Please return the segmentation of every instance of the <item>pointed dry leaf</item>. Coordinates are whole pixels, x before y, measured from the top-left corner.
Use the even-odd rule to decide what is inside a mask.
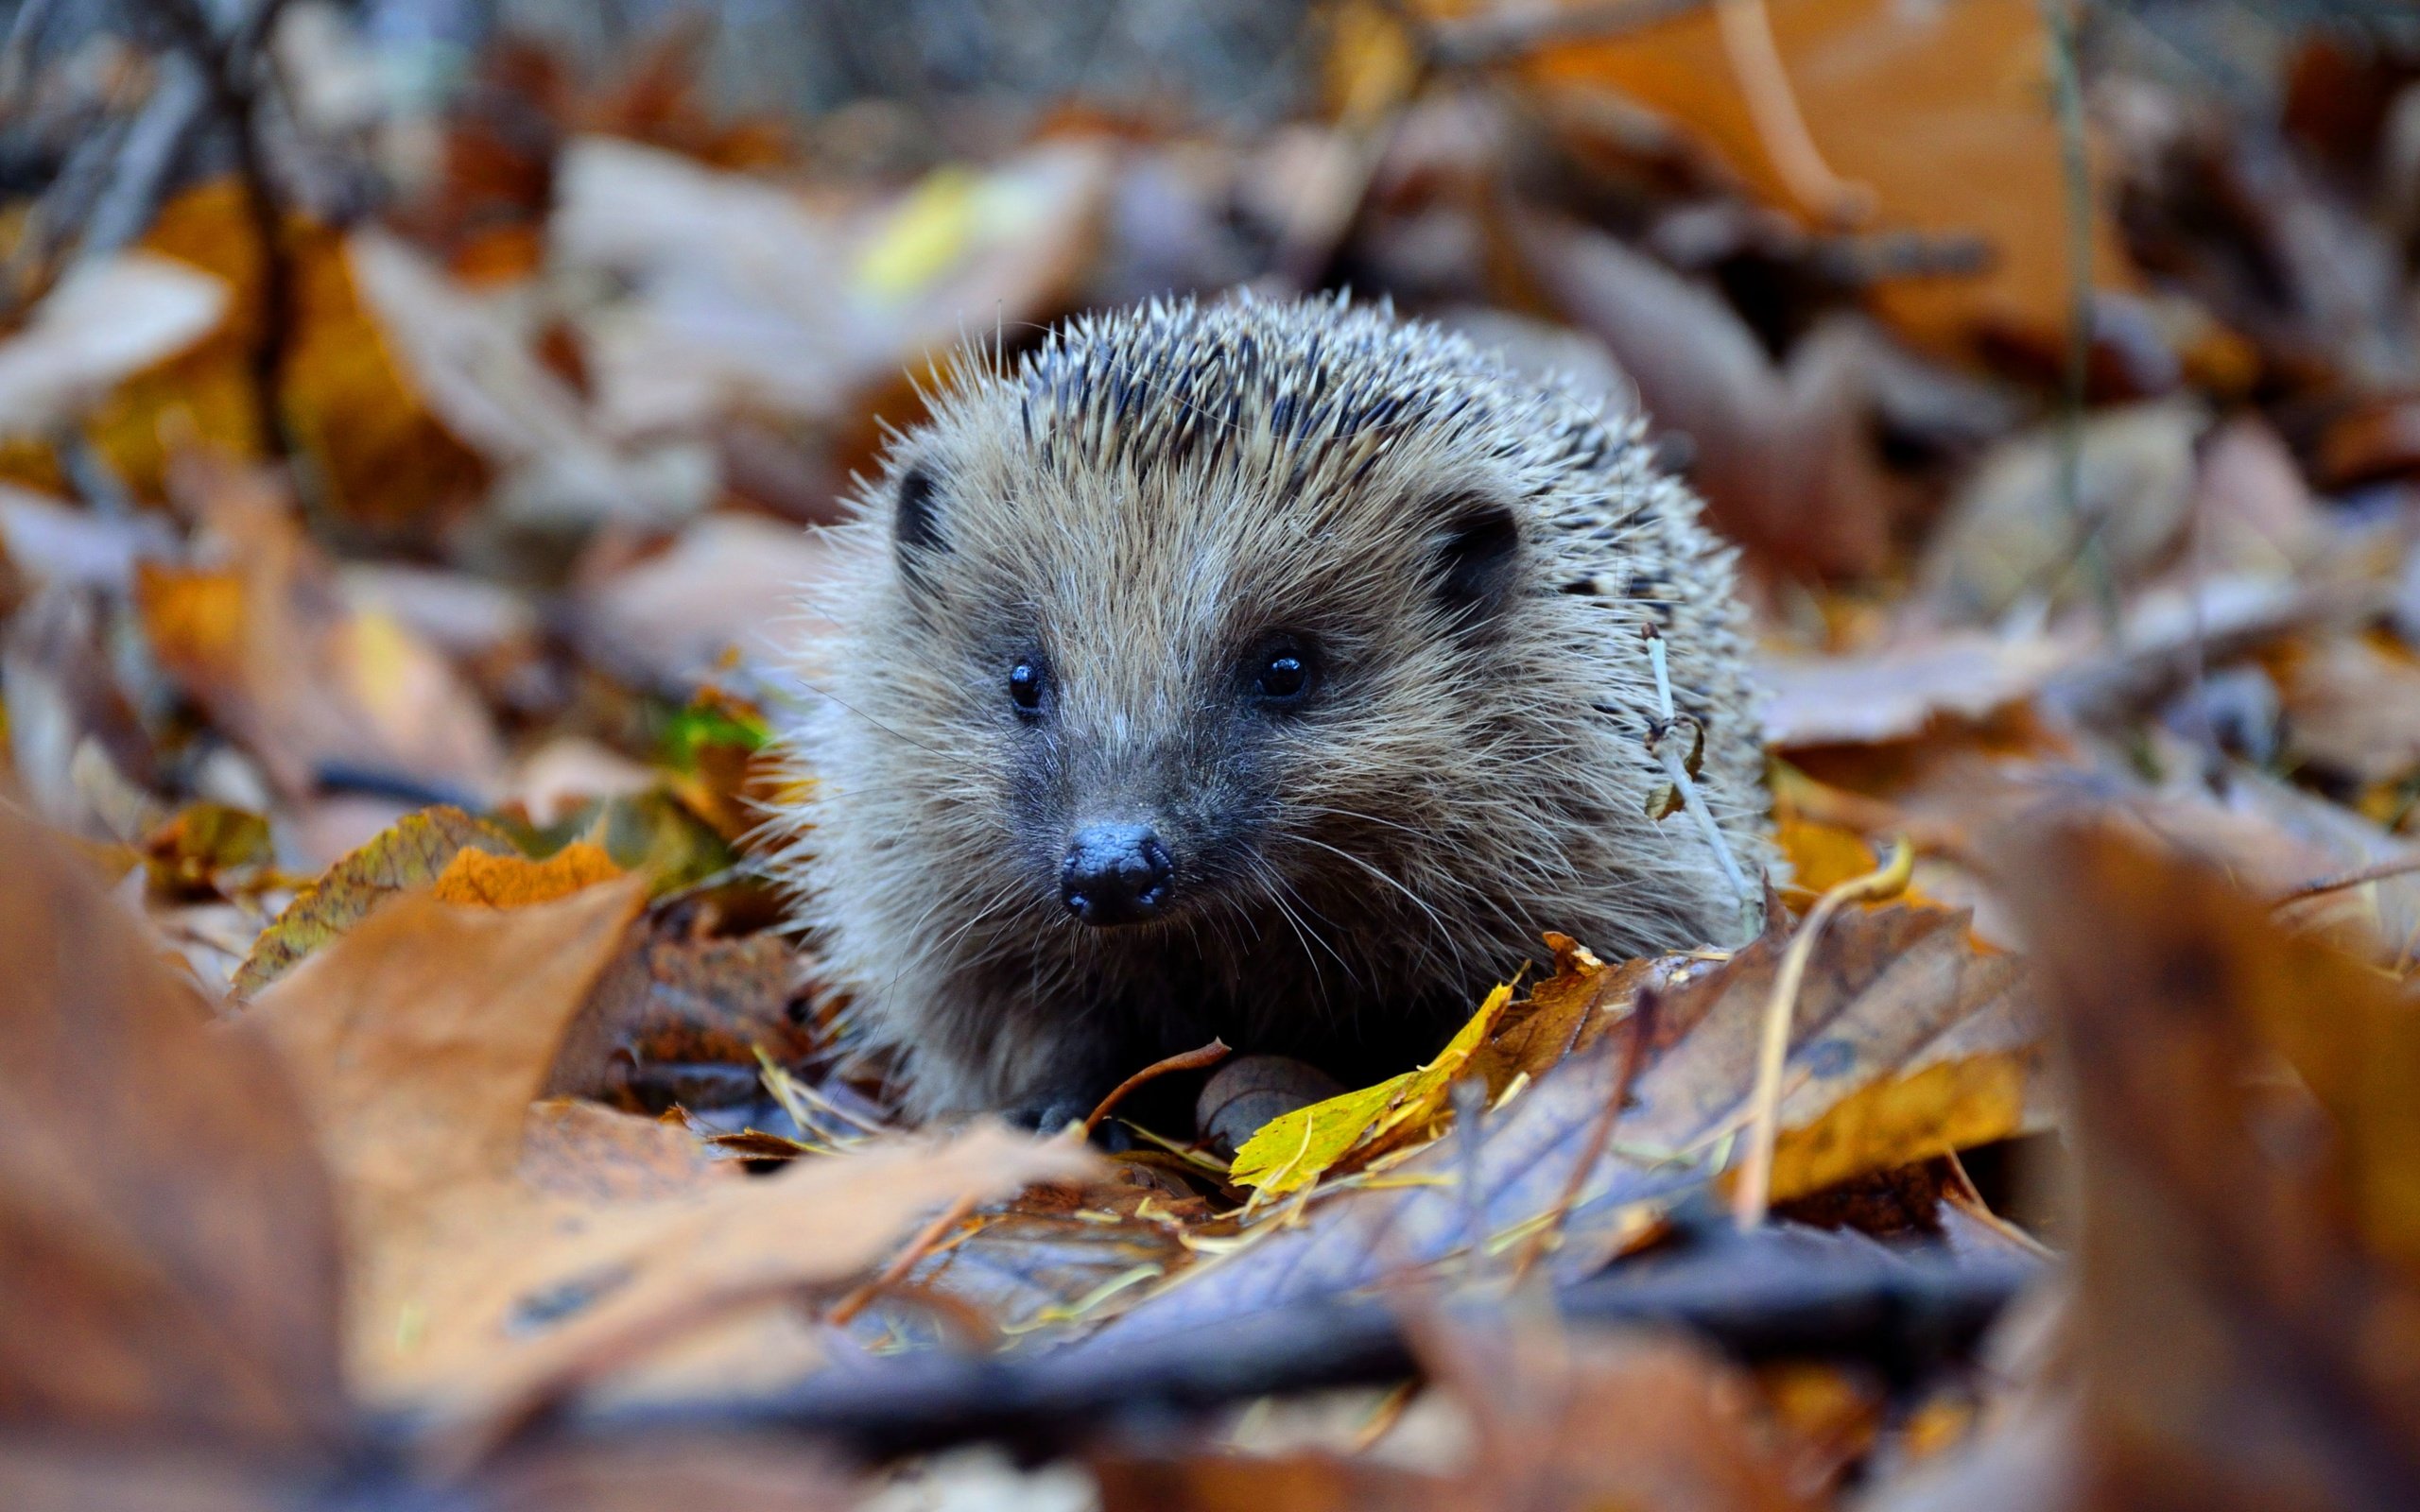
[[[2058,128],[2049,101],[2050,44],[2034,0],[1967,0],[1953,8],[1917,11],[1887,0],[1799,0],[1763,6],[1798,113],[1830,170],[1876,196],[1872,229],[1982,237],[1993,250],[1990,269],[1980,277],[1888,280],[1875,291],[1875,304],[1896,328],[1923,346],[1956,350],[1996,336],[2048,353],[2063,350],[2071,283]],[[1723,25],[1707,6],[1628,28],[1603,41],[1578,41],[1543,51],[1533,73],[1551,91],[1613,91],[1684,123],[1774,202],[1820,223],[1822,209],[1797,206],[1722,38]],[[2135,280],[2105,214],[2091,220],[2093,284],[2124,289]],[[2091,204],[2109,205],[2115,198],[2095,193]]]
[[[151,646],[164,668],[226,730],[241,739],[280,787],[292,794],[309,793],[329,767],[348,767],[480,798],[497,785],[503,755],[487,710],[450,662],[394,618],[345,605],[332,565],[306,537],[283,489],[266,472],[247,471],[203,452],[182,455],[174,477],[205,524],[205,541],[231,559],[227,566],[137,564],[135,602]]]
[[[420,1400],[476,1435],[557,1389],[568,1389],[742,1306],[761,1310],[802,1286],[845,1280],[933,1208],[965,1194],[1003,1194],[1028,1180],[1085,1170],[1080,1152],[983,1130],[944,1145],[897,1143],[795,1163],[766,1180],[743,1181],[666,1161],[686,1132],[671,1125],[543,1112],[533,1152],[530,1115],[568,1023],[626,936],[641,899],[634,880],[591,885],[558,901],[502,910],[458,908],[414,893],[389,902],[263,994],[251,1010],[295,1065],[344,1194],[355,1252],[352,1356],[361,1391],[380,1400]],[[676,1352],[674,1365],[728,1387],[745,1374],[767,1383],[814,1363],[814,1341],[797,1327],[769,1326],[705,1334],[702,1360]],[[585,1151],[584,1162],[561,1159],[567,1136]]]
[[[1780,747],[1881,743],[1922,735],[1936,719],[1978,720],[2031,696],[2075,659],[2073,648],[2046,635],[1999,637],[1971,630],[1931,634],[1920,642],[1838,657],[1768,656],[1758,669],[1769,695],[1763,713],[1766,740]]]

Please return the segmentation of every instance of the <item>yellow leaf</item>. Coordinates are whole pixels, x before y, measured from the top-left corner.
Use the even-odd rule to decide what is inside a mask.
[[[1447,1111],[1451,1091],[1510,1002],[1512,987],[1500,984],[1435,1059],[1415,1072],[1280,1116],[1259,1130],[1238,1150],[1230,1174],[1234,1182],[1275,1195],[1302,1189],[1348,1162],[1359,1165],[1388,1150],[1427,1136]]]
[[[858,282],[871,293],[885,300],[903,300],[948,272],[966,252],[977,231],[977,193],[982,180],[961,166],[937,168],[916,186],[860,252],[856,270]]]
[[[1928,1065],[1908,1076],[1886,1076],[1845,1098],[1806,1127],[1785,1132],[1776,1143],[1771,1187],[1773,1201],[1787,1201],[1878,1170],[2034,1131],[2043,1119],[2029,1108],[2029,1088],[2040,1080],[2039,1054],[2031,1047],[2013,1047]]]
[[[573,842],[542,862],[465,848],[455,854],[436,880],[434,894],[441,902],[497,908],[511,908],[554,901],[598,883],[610,881],[625,874],[601,849],[590,842]]]
[[[1233,1182],[1278,1194],[1310,1184],[1353,1148],[1412,1080],[1414,1073],[1405,1073],[1374,1086],[1348,1092],[1272,1119],[1240,1147],[1229,1172]]]

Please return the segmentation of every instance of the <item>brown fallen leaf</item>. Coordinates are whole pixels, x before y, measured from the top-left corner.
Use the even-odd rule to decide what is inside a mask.
[[[708,1179],[632,1195],[614,1184],[568,1194],[562,1179],[534,1184],[524,1166],[530,1105],[543,1088],[565,1027],[622,942],[641,900],[637,882],[596,884],[560,900],[504,910],[456,908],[417,893],[391,901],[264,993],[250,1010],[294,1064],[342,1194],[355,1255],[349,1353],[360,1391],[378,1401],[417,1401],[461,1427],[465,1453],[543,1400],[644,1357],[742,1305],[764,1311],[804,1287],[846,1280],[930,1209],[970,1193],[987,1196],[1086,1166],[1080,1152],[981,1129],[944,1145],[900,1142],[793,1164],[764,1181]],[[814,1342],[801,1328],[769,1326],[710,1334],[711,1354],[682,1356],[679,1366],[727,1386],[744,1376],[769,1382],[813,1365]],[[655,1168],[665,1143],[687,1136],[671,1125],[615,1124],[612,1142],[589,1142],[587,1166],[610,1158]]]
[[[340,860],[303,888],[259,936],[233,977],[232,990],[239,1000],[258,993],[307,955],[359,922],[377,905],[406,889],[432,885],[461,852],[474,850],[501,857],[515,853],[511,841],[500,831],[454,808],[438,806],[410,815]]]
[[[1549,933],[1545,939],[1554,954],[1554,970],[1511,1005],[1473,1063],[1485,1074],[1492,1095],[1500,1095],[1519,1074],[1537,1078],[1570,1055],[1591,1048],[1612,1028],[1622,1022],[1641,991],[1660,992],[1691,967],[1695,958],[1685,954],[1635,959],[1609,967],[1569,936]]]
[[[1832,658],[1766,656],[1759,669],[1770,695],[1763,714],[1767,741],[1780,747],[1871,744],[1922,735],[1935,720],[1979,720],[2031,696],[2075,658],[2071,647],[2044,635],[2003,638],[1975,631],[1950,631],[1895,646]]]
[[[648,525],[686,518],[710,501],[714,470],[698,442],[631,446],[601,433],[579,391],[540,358],[528,321],[510,297],[486,298],[459,285],[403,242],[373,229],[351,232],[344,248],[345,262],[363,302],[377,319],[404,376],[431,414],[500,473],[500,506],[516,524],[558,529],[607,521]]]
[[[391,1505],[476,1504],[543,1512],[729,1503],[803,1512],[854,1503],[821,1456],[758,1440],[627,1436],[611,1445],[533,1445],[454,1481],[425,1480],[365,1436],[341,1365],[338,1217],[304,1109],[279,1055],[251,1022],[207,1024],[207,1011],[158,966],[139,933],[62,847],[0,802],[0,963],[13,989],[0,998],[0,1505],[49,1512],[268,1512],[322,1502],[334,1478]],[[544,1134],[525,1154],[536,1180],[599,1177],[599,1148],[631,1144],[635,1119],[603,1131],[578,1112],[553,1110],[535,1121]],[[717,1167],[687,1177],[658,1165],[653,1187],[740,1178]]]
[[[2236,892],[2215,872],[2150,849],[2116,826],[2067,824],[2027,845],[2012,885],[2070,1053],[2083,1211],[2076,1343],[2083,1382],[2081,1432],[2091,1506],[2231,1508],[2394,1507],[2420,1492],[2420,1389],[2405,1361],[2420,1294],[2420,1107],[2407,1093],[2420,1068],[2420,1035],[2409,990],[2319,941],[2281,932],[2261,901]]]
[[[1928,542],[1921,568],[1923,603],[1950,625],[1992,625],[2030,600],[2058,608],[2089,603],[2101,587],[2090,576],[2097,568],[2117,587],[2138,581],[2175,552],[2187,519],[2196,482],[2195,442],[2208,421],[2199,400],[2169,400],[2098,413],[2083,423],[2075,503],[2066,500],[2066,436],[2054,425],[2009,438],[1989,454],[1959,492]]]
[[[250,1025],[207,1026],[208,1010],[165,971],[132,919],[102,894],[81,863],[6,801],[0,807],[0,1418],[35,1437],[144,1431],[308,1455],[333,1452],[346,1415],[337,1362],[339,1276],[332,1201],[302,1109],[276,1055]]]
[[[78,781],[78,764],[94,750],[122,776],[137,780],[151,776],[156,764],[129,690],[122,682],[108,647],[113,615],[104,595],[94,589],[54,585],[43,589],[12,614],[0,640],[0,679],[6,679],[7,745],[13,779],[37,815],[88,835],[118,835],[118,829],[86,783]]]
[[[1451,1469],[1415,1471],[1378,1454],[1304,1450],[1285,1454],[1151,1452],[1114,1445],[1090,1456],[1106,1512],[1439,1512],[1483,1506],[1570,1512],[1607,1507],[1706,1512],[1807,1512],[1825,1503],[1793,1485],[1790,1436],[1760,1402],[1754,1380],[1697,1347],[1675,1338],[1569,1329],[1547,1319],[1514,1319],[1494,1328],[1433,1323],[1420,1332],[1421,1351],[1471,1442]]]
[[[792,1064],[814,1048],[814,1036],[788,1012],[801,963],[787,945],[773,934],[697,940],[676,936],[661,919],[649,919],[607,972],[567,1032],[546,1082],[548,1094],[587,1096],[621,1106],[659,1106],[675,1085],[682,1090],[677,1101],[693,1111],[719,1105],[698,1094],[697,1076],[708,1069],[726,1069],[729,1082],[747,1101],[758,1094],[760,1053],[778,1064]]]
[[[664,551],[579,587],[576,595],[577,631],[592,658],[649,686],[684,698],[735,650],[748,662],[772,664],[817,631],[816,585],[829,577],[829,556],[819,538],[799,526],[756,516],[716,513],[692,524]]]
[[[2420,657],[2389,638],[2342,635],[2309,644],[2285,645],[2271,659],[2283,704],[2289,751],[2331,775],[2360,784],[2392,782],[2420,771]]]
[[[2256,414],[2229,418],[2208,438],[2201,455],[2192,507],[2197,537],[2188,547],[2198,572],[2288,574],[2312,565],[2331,538],[2331,527],[2291,452],[2270,425]]]
[[[281,789],[293,796],[309,793],[329,768],[348,768],[482,798],[500,782],[503,753],[488,713],[450,662],[394,619],[345,606],[330,564],[305,537],[281,488],[268,476],[196,452],[181,457],[174,478],[204,523],[204,543],[226,561],[137,565],[135,602],[152,649],[170,675],[225,729],[245,742]]]
[[[1056,1326],[1080,1323],[1181,1271],[1194,1261],[1183,1221],[1207,1216],[1201,1199],[1176,1196],[1122,1160],[1100,1180],[1036,1187],[971,1220],[969,1230],[946,1240],[911,1268],[893,1296],[876,1303],[856,1327],[863,1336],[929,1334],[933,1299],[960,1308],[987,1334],[1020,1335]]]
[[[415,892],[386,902],[254,1000],[247,1014],[285,1053],[320,1127],[320,1142],[360,1229],[366,1285],[376,1291],[381,1228],[418,1221],[419,1209],[460,1183],[510,1174],[517,1163],[528,1105],[535,1101],[562,1028],[604,967],[641,903],[635,882],[586,888],[556,902],[503,911],[455,907]]]
[[[1992,266],[1981,277],[1896,280],[1875,290],[1875,306],[1921,346],[1954,352],[1996,336],[2015,337],[2035,351],[2063,351],[2071,280],[2056,120],[2048,108],[2049,41],[2033,0],[1970,0],[1953,9],[1915,13],[1886,0],[1797,0],[1767,7],[1782,69],[1811,140],[1833,173],[1874,193],[1873,228],[1982,236],[1994,249]],[[1797,206],[1724,43],[1714,8],[1697,8],[1608,39],[1571,42],[1546,51],[1531,69],[1548,90],[1614,91],[1686,125],[1775,203],[1810,221],[1823,214]],[[2094,286],[2122,290],[2135,282],[2105,214],[2090,223]]]
[[[1708,1512],[1784,1512],[1822,1504],[1792,1486],[1781,1426],[1758,1410],[1754,1381],[1698,1345],[1679,1338],[1573,1329],[1546,1318],[1512,1319],[1510,1328],[1446,1327],[1423,1330],[1420,1348],[1441,1387],[1460,1400],[1475,1420],[1478,1449],[1462,1482],[1467,1495],[1503,1504],[1546,1507],[1634,1506],[1704,1509]]]

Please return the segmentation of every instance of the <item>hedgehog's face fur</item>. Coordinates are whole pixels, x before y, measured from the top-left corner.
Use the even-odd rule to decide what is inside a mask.
[[[1217,1033],[1288,1049],[1379,1005],[1407,1014],[1432,996],[1460,1012],[1547,926],[1589,933],[1599,950],[1702,938],[1707,857],[1654,829],[1640,812],[1655,773],[1641,746],[1649,661],[1635,642],[1669,547],[1640,553],[1633,600],[1604,591],[1605,545],[1575,550],[1564,510],[1584,503],[1614,540],[1604,492],[1631,485],[1637,530],[1664,527],[1652,504],[1687,505],[1567,400],[1521,391],[1458,342],[1365,312],[1246,304],[1206,312],[1184,306],[1057,338],[1014,376],[963,378],[895,453],[841,544],[840,638],[809,679],[831,696],[804,754],[820,785],[805,835],[811,919],[878,1034],[908,1049],[925,1107],[992,1106],[1115,1076]],[[1672,857],[1662,897],[1636,867],[1587,888],[1576,869],[1606,863],[1607,844]],[[1617,937],[1606,897],[1628,892],[1638,939]],[[1608,688],[1607,653],[1576,639],[1628,633]],[[1695,647],[1674,647],[1683,680],[1704,673]]]
[[[1274,896],[1291,898],[1346,856],[1369,856],[1405,783],[1450,754],[1420,747],[1423,738],[1468,736],[1492,704],[1504,672],[1490,624],[1515,594],[1524,562],[1507,479],[1483,467],[1374,471],[1350,486],[1306,482],[1281,499],[1249,477],[1181,499],[1149,497],[1154,480],[1063,474],[990,443],[954,454],[945,431],[911,449],[893,487],[891,603],[916,666],[893,668],[915,701],[913,729],[943,734],[963,769],[942,783],[924,825],[960,836],[972,869],[1021,911],[1137,929],[1219,930]]]

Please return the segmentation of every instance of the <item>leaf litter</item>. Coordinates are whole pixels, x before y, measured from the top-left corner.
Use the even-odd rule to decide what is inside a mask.
[[[2402,1505],[2420,1473],[2396,1352],[2414,1235],[2404,1027],[2420,945],[2413,514],[2410,37],[2264,18],[2227,34],[2228,66],[2178,79],[2218,35],[2163,10],[1990,0],[1922,14],[1864,0],[1499,10],[1355,3],[1287,63],[1253,67],[1286,116],[1178,125],[1222,95],[1132,83],[1115,48],[1021,125],[950,70],[794,121],[718,117],[696,94],[701,33],[666,32],[596,78],[542,46],[493,41],[455,95],[396,94],[349,22],[268,7],[291,102],[205,107],[228,143],[162,180],[93,123],[178,103],[149,34],[110,40],[141,68],[68,67],[42,26],[40,87],[0,86],[0,129],[43,169],[6,186],[9,321],[0,342],[0,696],[9,747],[0,939],[16,989],[0,1006],[0,1502],[31,1504],[840,1505],[925,1484],[895,1452],[989,1434],[1058,1459],[1100,1506],[1825,1506]],[[815,679],[825,527],[940,355],[1093,306],[1254,281],[1277,292],[1350,283],[1633,408],[1747,554],[1782,852],[1758,939],[1625,961],[1548,934],[1551,967],[1506,979],[1426,1063],[1362,1089],[1266,1055],[1170,1072],[1098,1120],[1112,1154],[989,1127],[913,1131],[786,912],[759,817],[791,782],[774,739]],[[1848,901],[1904,842],[1907,892]],[[1311,1388],[1345,1388],[1346,1431],[1308,1425]],[[1215,71],[1233,39],[1153,55]]]

